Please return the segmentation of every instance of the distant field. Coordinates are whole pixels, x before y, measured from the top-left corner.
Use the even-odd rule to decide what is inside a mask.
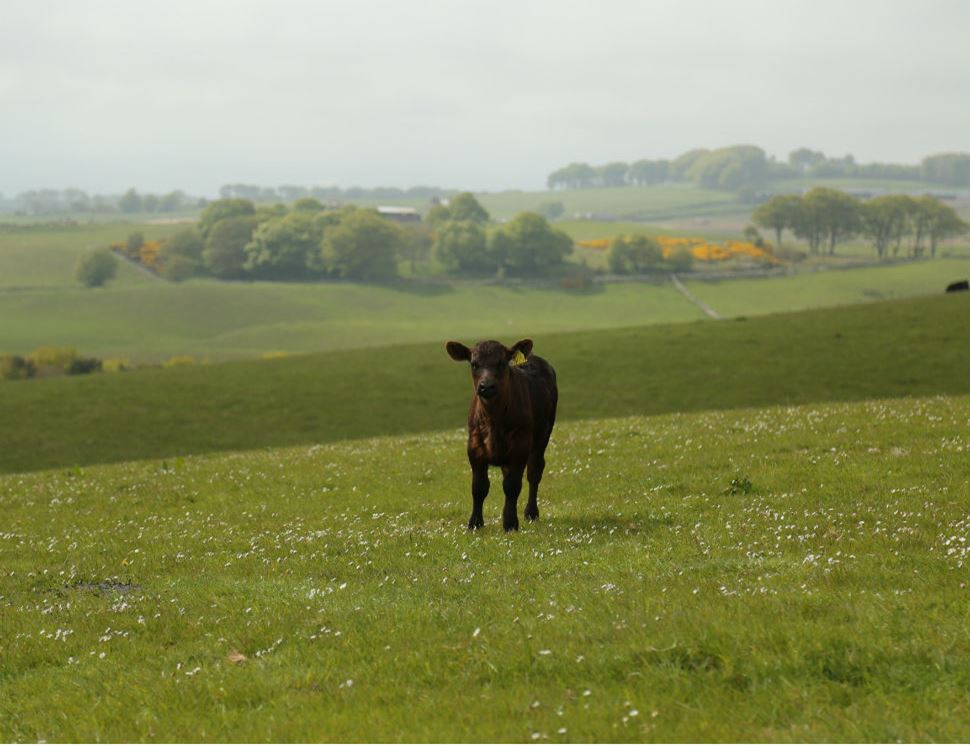
[[[655,222],[699,216],[730,214],[750,212],[750,208],[738,203],[736,196],[728,192],[701,189],[688,185],[659,185],[661,186],[603,188],[526,192],[514,191],[477,194],[478,199],[494,218],[503,219],[525,210],[535,211],[545,202],[562,202],[565,210],[563,218],[570,219],[577,213],[592,213],[609,214],[621,219]]]
[[[460,335],[538,334],[567,329],[591,329],[696,319],[702,314],[669,285],[634,284],[604,287],[584,295],[553,289],[463,285],[452,286],[380,287],[345,284],[229,283],[213,281],[193,281],[178,285],[165,282],[89,290],[83,288],[20,293],[0,293],[0,351],[26,352],[40,345],[71,345],[86,354],[126,357],[134,361],[152,361],[186,353],[213,360],[258,356],[269,351],[308,352],[431,340]]]
[[[183,229],[185,225],[133,223],[85,223],[61,227],[12,227],[0,219],[0,295],[4,290],[30,288],[76,287],[75,268],[79,257],[92,249],[104,248],[115,242],[124,241],[131,232],[142,232],[146,240],[163,238]],[[116,285],[143,285],[153,281],[128,265],[121,265],[117,276],[112,282]]]
[[[225,364],[39,380],[0,382],[4,427],[0,429],[0,471],[16,471],[143,458],[161,458],[209,451],[245,449],[454,428],[464,424],[469,388],[467,366],[455,364],[445,355],[444,336],[434,343]],[[943,296],[731,321],[687,323],[559,334],[535,334],[536,352],[552,361],[560,374],[562,420],[881,397],[970,393],[970,347],[965,343],[970,325],[970,296]],[[510,343],[522,334],[495,328],[489,334]],[[470,343],[476,337],[466,332],[455,336]]]
[[[884,300],[943,293],[949,282],[970,277],[970,262],[962,259],[943,259],[903,265],[803,273],[785,277],[704,281],[682,278],[691,292],[723,315],[729,317],[765,313],[792,311],[814,306],[822,307],[853,304],[861,301]]]
[[[967,588],[970,397],[962,396],[560,423],[552,438],[540,499],[541,520],[507,537],[496,524],[501,499],[495,482],[485,506],[486,527],[473,535],[464,530],[470,503],[462,433],[454,426],[441,433],[169,460],[0,477],[0,651],[0,740],[7,742],[358,741],[417,742],[967,742],[970,738],[970,592]]]

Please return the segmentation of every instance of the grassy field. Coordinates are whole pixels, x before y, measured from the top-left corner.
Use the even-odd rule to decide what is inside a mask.
[[[647,222],[656,222],[700,216],[734,214],[741,212],[750,213],[750,208],[740,204],[733,193],[703,189],[684,184],[655,186],[603,188],[545,191],[513,191],[475,194],[494,219],[506,219],[522,211],[537,211],[543,203],[558,202],[563,203],[565,219],[588,213],[610,215],[616,218]]]
[[[784,277],[701,281],[682,278],[692,293],[725,316],[731,317],[756,313],[772,313],[790,311],[815,305],[831,306],[852,304],[864,301],[896,299],[943,292],[948,284],[970,276],[970,261],[962,259],[917,262],[907,265],[869,267],[835,271],[802,273]]]
[[[31,224],[0,224],[0,298],[4,292],[35,288],[78,287],[74,274],[78,257],[94,249],[104,248],[115,242],[124,241],[131,232],[142,232],[146,240],[164,238],[185,227],[183,224],[107,223],[86,223],[58,226]],[[141,286],[155,281],[130,266],[124,264],[119,267],[118,275],[112,284]]]
[[[0,652],[0,739],[7,741],[465,741],[968,741],[970,734],[967,560],[970,398],[963,396],[562,423],[551,443],[539,523],[507,536],[498,528],[498,499],[488,497],[484,530],[465,532],[469,501],[462,434],[453,428],[441,433],[0,477]]]
[[[312,356],[90,376],[2,382],[0,396],[5,425],[0,432],[0,471],[20,471],[216,451],[323,442],[388,434],[403,434],[457,427],[464,422],[469,385],[467,367],[454,364],[445,354],[443,339],[435,343],[338,352]],[[732,321],[688,323],[552,335],[535,335],[536,352],[552,361],[559,373],[561,392],[560,417],[565,420],[881,397],[970,393],[969,297],[944,296]],[[509,344],[520,335],[498,335]]]
[[[599,286],[589,293],[519,287],[420,284],[380,287],[327,283],[233,283],[204,280],[175,284],[146,277],[125,266],[118,281],[102,289],[71,287],[69,274],[58,277],[51,268],[37,270],[36,282],[49,281],[59,286],[28,290],[0,289],[0,352],[24,353],[43,345],[73,346],[86,355],[126,358],[133,362],[152,362],[183,354],[214,361],[255,357],[272,352],[300,353],[433,340],[456,335],[533,334],[691,320],[702,317],[699,310],[666,283]],[[892,267],[833,272],[818,275],[698,286],[695,292],[724,314],[748,315],[941,292],[948,282],[967,275],[966,261],[953,259]],[[588,250],[591,265],[603,260],[601,253]],[[31,281],[22,271],[17,282]]]

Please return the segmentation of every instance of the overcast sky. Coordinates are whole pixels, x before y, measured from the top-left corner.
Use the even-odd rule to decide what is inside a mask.
[[[97,192],[166,191],[177,188],[209,196],[227,182],[408,186],[422,184],[474,189],[539,188],[550,171],[575,159],[594,163],[674,156],[692,147],[752,143],[779,157],[802,145],[858,159],[916,163],[926,153],[970,149],[970,2],[806,0],[612,1],[569,2],[564,0],[231,2],[201,0],[156,2],[4,0],[0,17],[0,192],[10,195],[29,188],[74,186]]]

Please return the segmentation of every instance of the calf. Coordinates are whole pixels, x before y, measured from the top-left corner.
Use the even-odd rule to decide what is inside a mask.
[[[954,282],[947,286],[946,293],[963,292],[970,290],[970,281],[966,280]]]
[[[472,511],[468,527],[473,530],[484,526],[482,510],[489,489],[488,466],[502,467],[504,492],[503,527],[506,531],[518,530],[517,501],[521,490],[523,471],[528,468],[529,498],[524,514],[531,522],[539,517],[537,494],[545,464],[544,455],[555,421],[558,393],[555,371],[544,359],[531,354],[533,341],[525,338],[509,348],[494,340],[480,342],[472,350],[458,342],[448,342],[445,349],[453,360],[470,362],[474,391],[469,408],[467,452],[472,472]]]

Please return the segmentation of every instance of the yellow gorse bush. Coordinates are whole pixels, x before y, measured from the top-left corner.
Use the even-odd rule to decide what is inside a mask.
[[[724,261],[735,258],[747,258],[775,265],[784,263],[764,249],[744,241],[728,240],[722,243],[713,242],[701,237],[659,236],[654,238],[661,247],[664,259],[669,259],[673,254],[683,250],[690,251],[695,260],[707,262]],[[588,239],[576,242],[578,246],[596,250],[605,250],[609,248],[612,239],[602,238],[598,239]]]

